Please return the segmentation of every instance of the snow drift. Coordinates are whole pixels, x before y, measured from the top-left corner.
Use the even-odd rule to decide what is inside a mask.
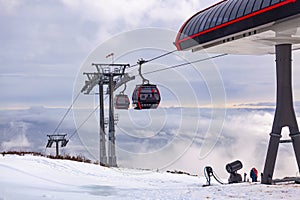
[[[27,155],[23,156],[11,155],[0,156],[0,200],[10,200],[21,199],[25,200],[56,199],[83,199],[87,200],[94,199],[281,199],[285,198],[290,199],[297,199],[300,194],[300,186],[292,184],[288,185],[280,185],[272,186],[262,185],[258,183],[246,183],[231,185],[218,185],[215,183],[210,187],[201,187],[206,182],[204,178],[179,174],[170,174],[170,173],[145,170],[114,168],[108,168],[97,165],[63,160],[54,160],[44,157]]]

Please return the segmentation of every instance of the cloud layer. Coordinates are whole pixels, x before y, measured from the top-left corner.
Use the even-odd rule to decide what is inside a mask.
[[[226,117],[220,133],[216,134],[208,132],[211,122],[212,109],[178,108],[161,108],[157,111],[141,113],[134,110],[129,111],[130,118],[127,112],[119,112],[120,122],[116,128],[118,165],[125,167],[140,168],[182,170],[201,175],[204,167],[208,165],[212,166],[221,177],[226,178],[225,165],[237,159],[241,160],[244,166],[241,172],[247,172],[254,166],[262,172],[266,154],[273,118],[274,109],[239,108],[235,109],[228,109]],[[1,120],[0,129],[1,151],[14,150],[40,151],[49,154],[54,154],[56,149],[45,149],[47,139],[46,135],[52,133],[65,109],[32,108],[28,110],[1,111]],[[98,113],[95,113],[85,125],[80,128],[76,134],[72,135],[75,130],[72,117],[67,117],[58,132],[68,134],[68,138],[73,135],[67,147],[61,149],[62,153],[81,154],[95,160],[99,159]],[[293,176],[298,172],[292,146],[288,144],[280,144],[278,158],[275,171],[275,177]],[[82,121],[87,118],[91,110],[80,110]],[[288,131],[284,129],[282,138],[288,138]],[[218,137],[211,139],[213,135]],[[211,141],[211,147],[207,141]]]

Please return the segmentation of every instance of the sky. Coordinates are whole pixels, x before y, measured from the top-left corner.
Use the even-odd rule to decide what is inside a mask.
[[[190,15],[209,3],[198,1],[179,1],[175,3],[170,1],[115,1],[83,1],[77,0],[73,1],[63,0],[38,1],[28,0],[24,1],[18,0],[9,1],[1,0],[0,5],[1,17],[0,22],[2,29],[0,36],[1,46],[0,62],[1,66],[1,85],[2,89],[1,102],[1,108],[28,107],[37,105],[51,107],[67,107],[71,100],[74,82],[81,65],[91,52],[100,44],[117,34],[146,27],[158,27],[177,31],[181,25]],[[172,15],[162,14],[172,11]],[[131,61],[136,63],[137,59]]]
[[[86,71],[94,72],[91,62],[112,62],[104,57],[113,51],[117,61],[135,64],[139,58],[152,58],[167,50],[173,50],[176,33],[184,22],[195,13],[219,1],[216,0],[186,0],[182,1],[158,0],[89,1],[79,0],[0,0],[0,80],[1,94],[0,98],[1,124],[1,150],[18,148],[44,150],[45,135],[52,132],[84,83],[85,77],[81,74]],[[127,167],[133,163],[137,166],[143,167],[160,168],[173,162],[177,163],[176,167],[195,172],[206,163],[219,164],[218,160],[222,160],[222,164],[217,168],[221,171],[225,162],[238,158],[235,151],[243,146],[247,137],[256,138],[251,145],[251,150],[260,155],[258,160],[248,159],[250,168],[252,162],[262,167],[272,122],[275,97],[275,55],[252,56],[248,55],[229,55],[193,66],[149,75],[149,79],[159,85],[163,96],[161,108],[157,113],[152,111],[137,113],[120,111],[119,133],[120,163]],[[97,104],[97,97],[81,95],[74,106],[74,110],[65,121],[61,130],[72,134],[75,127],[82,123]],[[74,142],[69,144],[73,151],[83,152],[82,142],[88,152],[96,157],[97,147],[94,137],[97,126],[97,118],[96,113],[73,138]],[[195,53],[182,52],[162,59],[144,69],[149,71],[180,63],[187,60],[193,60],[210,56],[202,52]],[[297,67],[300,63],[299,51],[293,53],[294,69],[294,101],[300,101],[300,83],[296,80],[300,71]],[[162,160],[175,152],[176,158],[154,165],[152,159],[162,150]],[[147,152],[151,154],[146,162],[142,159],[135,158],[133,151],[141,154]],[[200,132],[208,134],[207,138],[224,139],[205,143],[205,136],[196,134]],[[231,151],[225,155],[221,154],[232,141]],[[141,80],[137,77],[135,81],[129,84],[127,88],[132,88]],[[248,136],[240,135],[241,123],[248,129],[241,131]],[[291,149],[284,147],[283,155],[291,153]],[[283,175],[286,170],[286,166],[279,166]],[[130,133],[137,137],[136,142],[130,138]],[[131,69],[130,73],[135,76],[137,69]],[[262,107],[262,110],[246,110],[252,108]],[[246,152],[238,151],[241,156],[245,157]],[[222,107],[218,110],[209,110],[213,107]],[[145,133],[139,127],[147,127]],[[176,136],[183,140],[172,140]],[[161,42],[159,37],[168,38]],[[198,160],[187,165],[193,159]],[[203,146],[203,153],[198,153]],[[167,45],[164,50],[161,45]],[[120,43],[126,41],[126,45]]]
[[[84,1],[76,0],[72,1],[62,0],[52,1],[14,0],[10,1],[0,0],[0,6],[1,16],[0,20],[1,28],[0,38],[1,46],[0,58],[1,72],[0,70],[2,92],[1,99],[1,109],[30,107],[35,105],[50,107],[68,107],[71,101],[74,84],[76,77],[80,76],[80,68],[89,54],[104,42],[121,33],[138,29],[152,27],[168,29],[176,33],[184,22],[196,12],[218,1],[180,1],[176,2],[151,0],[152,1],[111,1],[103,3],[103,1]],[[213,60],[221,74],[226,92],[227,104],[251,102],[274,101],[274,55],[264,56],[230,56]],[[296,66],[300,62],[298,56],[299,52],[294,52],[294,76],[300,73]],[[299,100],[299,83],[295,81],[295,100]],[[138,58],[132,58],[126,62],[135,64]]]

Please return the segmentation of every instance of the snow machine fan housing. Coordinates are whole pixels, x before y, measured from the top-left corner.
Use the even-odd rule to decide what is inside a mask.
[[[237,160],[235,161],[230,163],[226,165],[226,169],[229,174],[230,172],[230,178],[229,176],[228,182],[229,184],[233,183],[237,183],[242,182],[242,176],[238,173],[236,172],[241,169],[242,169],[243,165],[242,165],[241,161]]]

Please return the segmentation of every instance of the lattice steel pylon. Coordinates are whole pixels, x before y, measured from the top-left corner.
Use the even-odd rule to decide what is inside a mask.
[[[69,141],[69,140],[66,139],[67,134],[54,134],[50,135],[46,135],[49,137],[48,141],[46,145],[46,148],[51,148],[53,143],[57,144],[56,145],[56,157],[60,156],[59,155],[59,143],[61,143],[61,147],[66,147],[66,146]]]
[[[116,137],[115,136],[115,121],[113,95],[114,90],[115,90],[123,84],[134,79],[134,77],[131,77],[127,74],[125,72],[126,67],[129,67],[129,64],[96,64],[92,63],[92,66],[96,67],[97,72],[91,73],[84,73],[84,75],[87,75],[88,79],[80,92],[84,92],[85,94],[89,94],[94,87],[98,84],[99,86],[99,100],[100,118],[99,122],[100,126],[100,163],[113,167],[117,167],[116,151],[115,144]],[[104,84],[108,86],[109,102],[109,119],[108,123],[109,127],[108,142],[108,156],[106,156],[106,147],[105,128],[104,107],[104,103],[103,94],[104,96],[103,88]]]

